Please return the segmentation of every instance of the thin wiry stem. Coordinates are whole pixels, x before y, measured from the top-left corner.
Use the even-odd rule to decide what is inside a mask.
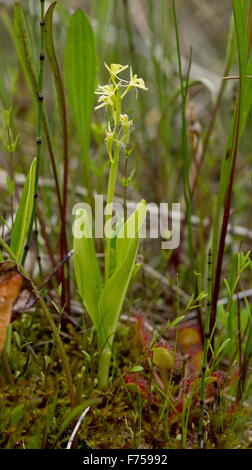
[[[200,394],[200,414],[198,432],[199,445],[201,449],[204,447],[203,426],[204,419],[205,393],[205,377],[207,365],[207,358],[209,346],[210,336],[210,325],[211,303],[211,297],[212,275],[212,256],[211,249],[209,249],[208,256],[208,278],[207,276],[208,287],[207,306],[206,313],[204,335],[204,345],[202,365],[201,381]]]
[[[39,60],[40,64],[39,68],[38,85],[37,98],[38,102],[37,107],[37,138],[36,142],[37,148],[36,157],[37,155],[37,160],[35,178],[34,203],[32,216],[28,233],[27,244],[26,243],[23,259],[23,263],[25,260],[29,249],[29,245],[31,240],[33,227],[36,216],[36,205],[38,194],[38,186],[40,166],[41,154],[42,137],[43,115],[43,103],[44,99],[43,92],[44,62],[45,57],[44,52],[44,31],[45,23],[44,19],[45,15],[45,0],[40,0],[40,49]],[[35,233],[35,237],[37,249],[37,254],[39,265],[40,263],[40,258],[38,250],[38,233],[37,222],[36,224]],[[40,273],[41,271],[41,265],[40,267]]]
[[[232,165],[226,194],[226,198],[224,207],[222,225],[219,244],[218,253],[213,291],[212,306],[210,324],[210,329],[213,333],[216,317],[217,305],[220,287],[221,276],[222,268],[222,263],[224,255],[226,237],[229,220],[233,186],[237,156],[238,152],[238,147],[240,124],[240,105],[238,100],[237,108],[236,113],[236,121],[233,141],[232,148],[232,156],[228,157],[232,159]],[[212,335],[212,343],[214,339],[214,335]]]
[[[222,77],[222,80],[236,80],[241,78],[237,75],[233,76],[226,76]],[[247,79],[252,79],[252,76],[250,75],[246,76]]]
[[[231,20],[227,51],[225,64],[223,81],[221,83],[215,103],[212,110],[210,119],[205,136],[203,142],[203,146],[202,150],[198,164],[198,170],[196,173],[192,186],[192,195],[197,187],[198,181],[198,177],[199,179],[201,169],[203,165],[213,131],[218,113],[222,100],[226,86],[225,79],[229,77],[224,77],[228,74],[232,64],[233,52],[234,27],[234,22]]]
[[[188,86],[188,82],[191,60],[191,56],[190,58],[188,70],[186,80],[186,87],[184,84],[182,69],[181,55],[180,46],[179,34],[176,11],[175,0],[172,1],[173,8],[173,12],[175,28],[177,51],[179,74],[181,88],[182,110],[182,148],[184,163],[184,195],[186,207],[186,218],[188,234],[188,242],[190,259],[193,267],[195,264],[195,257],[193,245],[193,237],[191,220],[192,206],[191,202],[190,185],[189,178],[190,158],[188,144],[187,132],[186,111],[186,105]]]

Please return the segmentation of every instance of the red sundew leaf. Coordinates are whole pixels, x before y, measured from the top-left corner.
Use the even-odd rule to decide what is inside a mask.
[[[174,372],[172,373],[181,372],[183,367],[183,359],[181,354],[176,349],[175,345],[163,339],[157,343],[153,348],[153,361],[158,367],[169,370],[169,369]]]
[[[222,370],[217,370],[213,372],[212,371],[211,376],[214,380],[216,382],[221,386],[219,387],[223,387],[227,384],[228,380],[228,376],[226,372]]]
[[[140,392],[141,395],[145,398],[147,398],[148,394],[149,386],[148,382],[144,379],[140,373],[128,373],[124,380],[126,384],[132,387],[134,391]]]
[[[140,315],[135,315],[136,323],[135,322],[136,331],[136,335],[138,343],[143,350],[145,351],[149,349],[152,340],[152,336],[150,332],[147,330],[145,322],[146,320],[144,315],[138,314]]]
[[[189,394],[192,391],[193,387],[198,379],[197,377],[193,376],[187,376],[189,377],[185,377],[182,381],[182,387],[183,391],[185,394]]]

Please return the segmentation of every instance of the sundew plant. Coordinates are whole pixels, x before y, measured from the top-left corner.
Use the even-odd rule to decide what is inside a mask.
[[[122,0],[2,1],[0,5],[0,415],[0,449],[153,449],[251,449],[252,385],[251,241],[252,237],[251,203],[252,0]]]

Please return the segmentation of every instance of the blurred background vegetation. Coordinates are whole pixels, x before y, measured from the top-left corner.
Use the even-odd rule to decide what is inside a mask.
[[[59,62],[63,71],[65,35],[69,18],[69,11],[77,7],[83,8],[89,16],[95,32],[98,56],[98,68],[97,83],[107,83],[108,77],[102,62],[130,64],[134,72],[144,79],[149,91],[127,101],[125,110],[134,120],[133,142],[134,149],[130,158],[129,171],[135,169],[135,174],[132,183],[128,189],[128,198],[135,200],[145,199],[149,202],[180,202],[184,211],[184,163],[181,134],[181,106],[174,24],[172,13],[171,2],[164,0],[105,0],[79,1],[59,1],[55,17],[55,40]],[[187,101],[187,120],[191,162],[189,176],[191,187],[195,186],[192,195],[192,214],[198,218],[194,235],[194,245],[197,269],[204,273],[207,248],[219,187],[220,168],[230,127],[237,87],[237,80],[226,81],[222,86],[222,77],[225,71],[230,32],[231,5],[228,0],[216,1],[176,0],[181,46],[183,72],[186,76],[191,54],[190,85]],[[14,134],[20,136],[14,158],[15,173],[26,174],[35,151],[36,140],[36,108],[19,64],[12,39],[11,23],[12,19],[11,7],[14,2],[1,1],[1,18],[0,39],[3,52],[0,57],[0,99],[4,110],[12,106]],[[250,205],[251,179],[250,114],[247,129],[240,145],[232,206],[231,224],[238,226],[235,236],[227,238],[227,246],[233,253],[242,245],[243,251],[249,247],[250,231],[252,225]],[[99,193],[105,193],[108,166],[104,138],[104,112],[94,110],[90,153],[93,188]],[[83,174],[80,161],[80,149],[69,109],[70,149],[70,179],[68,213],[68,231],[70,237],[72,205],[83,198]],[[48,182],[42,189],[44,223],[52,244],[57,253],[58,215],[55,211],[53,191],[49,190],[52,173],[45,146],[40,175]],[[50,71],[46,62],[45,84],[45,103],[50,119],[49,124],[60,174],[62,166],[60,150],[61,139],[55,94]],[[182,285],[191,269],[186,240],[172,255],[167,275],[173,277],[180,271],[180,281]],[[38,2],[26,0],[22,3],[30,30],[33,45],[37,58],[39,53]],[[166,269],[160,256],[160,243],[146,242],[147,261],[155,267]],[[9,197],[7,191],[3,171],[0,180],[1,202],[8,213]],[[237,74],[237,56],[234,52],[229,59],[229,74]],[[0,163],[3,170],[8,171],[8,158],[2,146],[0,152]],[[221,99],[212,123],[213,111],[221,89]],[[239,226],[244,228],[245,237],[239,237]],[[122,194],[122,186],[118,180],[117,195]],[[186,237],[182,230],[182,242]],[[123,177],[123,165],[120,170]]]

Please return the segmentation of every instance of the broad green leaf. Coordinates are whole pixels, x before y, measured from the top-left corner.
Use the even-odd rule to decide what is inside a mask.
[[[30,223],[33,211],[34,203],[35,179],[37,160],[35,157],[32,163],[24,186],[15,220],[13,226],[10,247],[13,252],[20,261],[21,261],[26,238]]]
[[[102,348],[106,344],[112,345],[113,337],[115,332],[117,323],[130,281],[139,245],[139,239],[133,239],[125,261],[115,270],[105,286],[100,299],[100,303],[99,324],[97,330],[99,342]]]
[[[140,238],[130,238],[127,245],[124,244],[120,246],[120,250],[125,254],[124,258],[120,256],[120,260],[123,259],[123,261],[115,270],[103,289],[101,296],[99,305],[100,309],[100,323],[97,331],[100,344],[103,347],[106,343],[111,346],[117,323],[133,271],[137,254]],[[135,217],[140,214],[139,218],[143,224],[146,213],[146,205],[144,201],[142,201],[135,212]]]
[[[145,201],[141,201],[138,205],[136,209],[133,213],[127,220],[124,225],[120,230],[117,236],[116,245],[116,266],[118,267],[123,261],[130,247],[132,239],[140,236],[140,232],[146,217],[146,205]]]
[[[102,279],[95,251],[94,240],[91,236],[92,227],[87,212],[83,209],[80,214],[76,216],[74,228],[74,255],[73,259],[75,275],[79,291],[84,305],[96,328],[99,323],[98,318],[99,313],[98,308],[98,301],[100,297],[102,288]],[[85,232],[81,238],[78,238],[77,230],[82,228],[82,223],[85,228]]]
[[[93,30],[87,17],[83,11],[79,9],[73,13],[70,20],[66,38],[64,64],[65,72],[65,82],[73,119],[77,129],[78,135],[83,151],[85,167],[88,172],[89,166],[88,152],[89,147],[91,120],[91,115],[93,110],[94,100],[94,94],[96,75],[96,51]]]

